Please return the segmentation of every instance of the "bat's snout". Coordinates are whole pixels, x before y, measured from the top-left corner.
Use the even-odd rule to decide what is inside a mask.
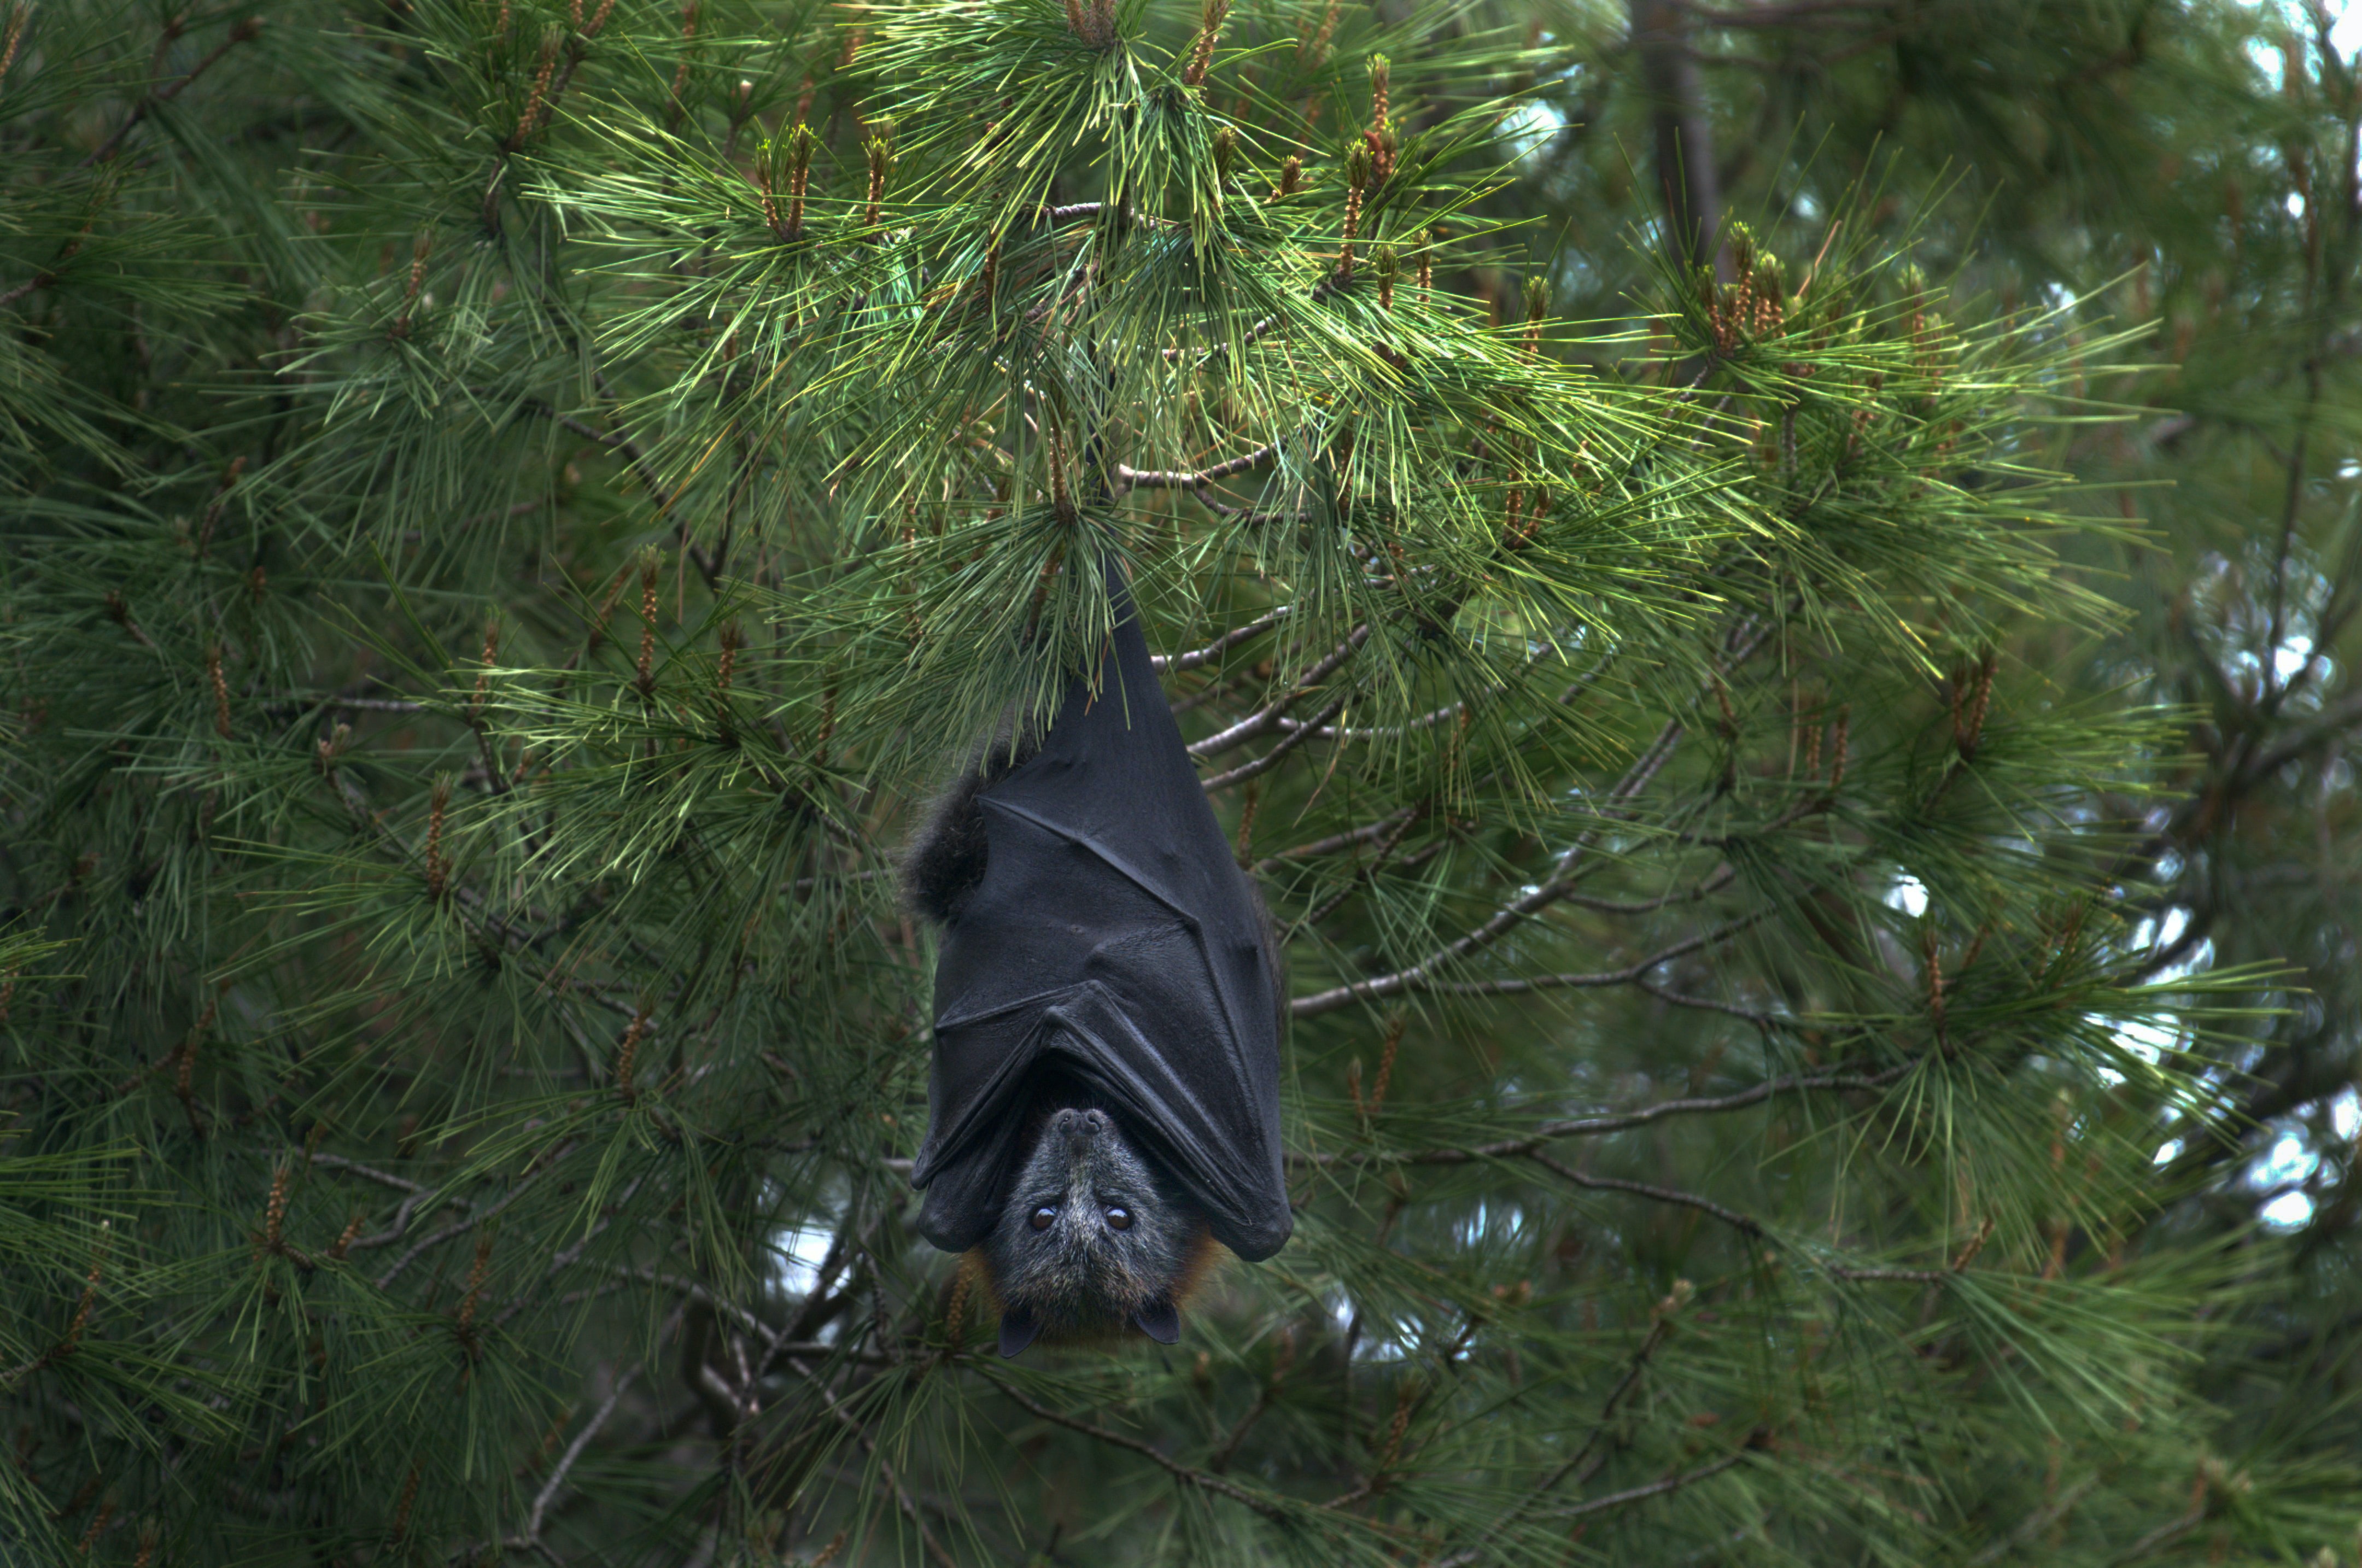
[[[1065,1109],[1058,1111],[1052,1120],[1051,1130],[1053,1136],[1064,1142],[1071,1156],[1077,1158],[1084,1156],[1109,1130],[1111,1124],[1106,1114],[1097,1109],[1084,1110]]]

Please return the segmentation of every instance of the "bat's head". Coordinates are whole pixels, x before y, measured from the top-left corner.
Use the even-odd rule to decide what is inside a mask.
[[[1207,1223],[1124,1134],[1114,1118],[1103,1110],[1066,1108],[1050,1114],[1013,1184],[998,1224],[980,1250],[1003,1308],[999,1347],[1005,1357],[1017,1355],[1040,1336],[1066,1341],[1112,1336],[1131,1324],[1164,1344],[1179,1337],[1178,1300],[1203,1264],[1209,1246]]]

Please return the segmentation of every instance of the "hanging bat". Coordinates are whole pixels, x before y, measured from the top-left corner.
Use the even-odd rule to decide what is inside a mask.
[[[1108,583],[1117,622],[1095,671],[1072,679],[1052,723],[1038,736],[1006,728],[983,745],[934,806],[903,858],[905,897],[939,932],[929,1126],[911,1177],[925,1193],[919,1229],[939,1249],[975,1253],[1001,1308],[999,1352],[1013,1357],[1032,1343],[1103,1341],[1135,1328],[1164,1344],[1178,1341],[1179,1310],[1221,1246],[1250,1262],[1272,1256],[1291,1233],[1278,1126],[1278,1044],[1284,1012],[1282,973],[1269,917],[1217,823],[1156,677],[1135,608],[1110,564]]]

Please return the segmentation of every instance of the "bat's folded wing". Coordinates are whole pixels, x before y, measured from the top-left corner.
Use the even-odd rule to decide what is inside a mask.
[[[1191,1009],[1159,1006],[1172,999],[1138,986],[1131,973],[1084,980],[1050,996],[1031,998],[992,1015],[938,1023],[935,1115],[911,1179],[927,1189],[920,1230],[934,1244],[955,1252],[979,1243],[991,1230],[1020,1150],[1024,1082],[1036,1069],[1052,1067],[1111,1107],[1207,1217],[1215,1238],[1250,1262],[1276,1253],[1292,1231],[1276,1121],[1249,1078],[1206,1051],[1211,1041],[1158,1039],[1162,1025],[1191,1017]],[[1196,951],[1188,933],[1175,928],[1164,935],[1134,939],[1120,960],[1160,959],[1185,976]]]

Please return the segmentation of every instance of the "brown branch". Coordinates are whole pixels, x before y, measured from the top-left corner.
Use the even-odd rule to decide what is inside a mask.
[[[263,712],[271,717],[281,718],[317,712],[340,712],[401,713],[416,713],[436,711],[427,704],[407,700],[361,697],[330,696],[284,700],[266,705]]]
[[[1905,1283],[1933,1285],[1944,1284],[1951,1275],[1948,1270],[1925,1270],[1882,1267],[1856,1267],[1834,1264],[1823,1264],[1827,1271],[1835,1277],[1856,1283]]]
[[[1578,1485],[1587,1480],[1606,1462],[1604,1455],[1593,1457],[1617,1410],[1639,1382],[1653,1355],[1670,1335],[1673,1320],[1687,1300],[1690,1288],[1686,1281],[1677,1281],[1674,1289],[1654,1309],[1650,1330],[1633,1353],[1624,1375],[1607,1396],[1582,1447],[1528,1493],[1518,1505],[1485,1530],[1473,1545],[1438,1562],[1435,1568],[1465,1568],[1479,1561],[1486,1545],[1534,1509],[1551,1492],[1580,1470]]]
[[[1252,870],[1259,875],[1279,868],[1288,861],[1333,854],[1363,843],[1382,839],[1418,813],[1420,807],[1414,805],[1402,808],[1363,826],[1345,831],[1279,852],[1256,862]]]
[[[861,1422],[845,1408],[815,1374],[792,1357],[786,1364],[812,1387],[834,1419],[848,1430],[875,1464],[906,1518],[911,1521],[930,1556],[943,1568],[960,1568],[957,1562],[927,1527],[916,1505],[888,1460],[882,1455]]]
[[[1535,1149],[1525,1154],[1526,1158],[1574,1185],[1589,1189],[1620,1192],[1664,1204],[1684,1207],[1710,1215],[1750,1237],[1760,1238],[1766,1234],[1764,1226],[1753,1218],[1701,1197],[1676,1189],[1620,1179],[1590,1176]]]
[[[1731,1468],[1746,1458],[1743,1450],[1716,1462],[1645,1485],[1553,1511],[1549,1517],[1554,1519],[1569,1519],[1625,1506],[1651,1497],[1666,1495]]]
[[[1419,715],[1399,725],[1361,726],[1336,726],[1316,720],[1301,721],[1283,718],[1277,722],[1277,728],[1289,733],[1308,728],[1317,730],[1317,738],[1331,740],[1352,740],[1397,737],[1416,730],[1428,729],[1459,715],[1467,706],[1467,702],[1455,701]]]
[[[386,1230],[368,1236],[360,1236],[345,1244],[345,1253],[377,1249],[392,1244],[404,1237],[414,1209],[432,1194],[424,1189],[404,1198]]]
[[[1376,877],[1391,860],[1414,824],[1427,814],[1428,807],[1423,806],[1400,814],[1393,828],[1380,840],[1375,856],[1365,864],[1357,856],[1352,878],[1335,894],[1308,912],[1291,926],[1289,935],[1315,927]]]
[[[1729,884],[1736,877],[1736,867],[1727,862],[1689,889],[1646,900],[1628,901],[1614,900],[1570,892],[1561,900],[1576,907],[1606,914],[1634,915],[1657,911],[1674,904],[1700,900]]]
[[[1036,1403],[995,1375],[978,1369],[981,1375],[1011,1401],[1041,1419],[1083,1434],[1103,1443],[1143,1455],[1185,1483],[1236,1502],[1264,1517],[1276,1520],[1288,1518],[1289,1511],[1280,1500],[1238,1485],[1218,1475],[1179,1463],[1142,1441],[1101,1428]]]
[[[1230,699],[1255,680],[1254,670],[1251,668],[1227,679],[1213,680],[1198,690],[1169,701],[1169,710],[1177,717],[1215,701]]]
[[[581,1454],[613,1414],[622,1397],[646,1368],[645,1362],[618,1376],[605,1400],[565,1451],[531,1505],[524,1530],[509,1544],[537,1551],[546,1551],[541,1540],[542,1527],[548,1508]],[[677,1309],[672,1320],[658,1334],[659,1342],[673,1332],[683,1309]]]
[[[2096,1474],[2065,1491],[2057,1500],[2029,1514],[2014,1529],[1996,1540],[1968,1560],[1966,1568],[1984,1568],[2006,1556],[2016,1548],[2030,1544],[2070,1513],[2101,1484],[2101,1477]]]
[[[430,1189],[416,1181],[381,1171],[339,1155],[325,1153],[315,1153],[307,1157],[307,1165],[346,1171],[406,1193],[423,1196]]]
[[[495,1329],[503,1327],[541,1297],[543,1287],[567,1271],[613,1224],[615,1217],[631,1200],[646,1178],[635,1178],[602,1209],[601,1218],[572,1245],[557,1253],[544,1270],[541,1280],[509,1302],[493,1320]]]
[[[79,252],[94,219],[84,222],[82,231],[65,242],[50,263],[23,282],[0,293],[0,309],[11,306],[31,294],[54,283],[61,274],[60,270]]]
[[[1341,986],[1290,1002],[1293,1017],[1316,1016],[1359,1000],[1372,1000],[1430,985],[1440,969],[1483,948],[1570,892],[1574,876],[1591,847],[1609,825],[1630,815],[1627,805],[1661,770],[1685,732],[1682,719],[1671,719],[1607,795],[1595,823],[1561,855],[1551,875],[1532,891],[1501,909],[1482,925],[1441,947],[1418,963],[1391,974]],[[1692,701],[1694,705],[1725,677],[1769,642],[1770,626],[1751,616],[1733,628],[1723,657]]]
[[[1214,481],[1249,470],[1277,457],[1278,447],[1275,441],[1248,453],[1198,470],[1139,470],[1119,464],[1115,473],[1120,489],[1176,489],[1201,490]]]
[[[1220,1474],[1226,1472],[1246,1438],[1270,1407],[1277,1386],[1275,1377],[1261,1387],[1253,1403],[1231,1430],[1222,1445],[1209,1460],[1208,1468],[1211,1474]]]
[[[1621,969],[1590,973],[1574,973],[1486,981],[1434,983],[1425,988],[1445,994],[1471,996],[1517,994],[1550,988],[1595,988],[1634,983],[1658,966],[1722,942],[1770,916],[1768,908],[1727,923],[1713,931],[1697,933]]]
[[[1291,1001],[1291,1013],[1297,1017],[1316,1016],[1359,1000],[1371,1000],[1429,986],[1439,968],[1489,945],[1512,928],[1550,906],[1568,889],[1569,879],[1583,856],[1606,824],[1622,814],[1613,810],[1642,789],[1661,767],[1683,732],[1680,721],[1671,721],[1608,795],[1609,811],[1561,857],[1559,867],[1539,888],[1502,909],[1481,926],[1441,947],[1422,961],[1393,974],[1351,983]]]
[[[1655,145],[1655,179],[1665,207],[1670,247],[1674,261],[1684,270],[1711,262],[1719,280],[1728,280],[1730,264],[1717,239],[1720,224],[1719,197],[1712,139],[1697,64],[1677,0],[1630,0],[1630,38],[1639,55],[1642,85],[1651,108]]]
[[[2111,1565],[2129,1563],[2181,1538],[2203,1523],[2207,1514],[2205,1498],[2202,1496],[2200,1501],[2180,1517],[2143,1535],[2109,1561]]]
[[[1221,635],[1204,647],[1181,654],[1169,656],[1151,655],[1152,667],[1163,672],[1174,673],[1197,668],[1212,661],[1230,650],[1272,628],[1290,613],[1292,606],[1281,606],[1249,623]]]
[[[2235,773],[2235,785],[2243,789],[2271,775],[2281,767],[2362,720],[2362,693],[2354,693],[2336,703],[2322,708],[2311,721],[2268,749],[2254,753]]]
[[[1352,279],[1331,270],[1312,286],[1306,297],[1308,303],[1318,303],[1349,286]],[[1242,346],[1252,346],[1283,325],[1280,315],[1275,313],[1253,323],[1242,333],[1240,341]],[[1226,355],[1230,345],[1226,342],[1212,347],[1191,367],[1193,370],[1202,370]],[[1167,364],[1178,363],[1185,351],[1180,348],[1167,347],[1161,351]],[[1299,161],[1291,158],[1290,165]]]
[[[249,17],[235,24],[226,39],[182,76],[148,93],[98,148],[85,157],[79,167],[88,168],[111,161],[130,131],[156,109],[171,102],[233,49],[258,37],[265,24],[260,17]]]
[[[1320,727],[1334,719],[1351,699],[1351,690],[1341,694],[1320,711],[1312,721],[1284,735],[1280,741],[1261,756],[1201,781],[1202,789],[1209,793],[1255,778],[1278,765],[1292,751],[1320,733]]]
[[[582,420],[560,413],[551,405],[536,399],[527,400],[526,406],[562,427],[623,457],[663,516],[672,515],[677,497],[661,484],[645,450],[629,436],[602,431]],[[697,568],[711,591],[718,589],[722,568],[712,553],[690,539],[686,517],[675,521],[676,542]]]
[[[602,1264],[607,1272],[620,1278],[641,1282],[676,1292],[687,1298],[736,1322],[740,1328],[759,1339],[769,1341],[771,1331],[748,1310],[716,1296],[697,1281],[667,1273],[654,1265]]]
[[[1217,756],[1239,746],[1275,728],[1277,719],[1358,652],[1370,636],[1370,624],[1364,623],[1357,626],[1338,647],[1305,672],[1285,695],[1261,711],[1187,747],[1192,757],[1202,758]]]
[[[1650,996],[1673,1006],[1716,1012],[1746,1021],[1765,1030],[1787,1026],[1790,1021],[1763,1011],[1716,999],[1667,989],[1641,977],[1633,982],[1636,988]]]
[[[392,1282],[424,1253],[437,1244],[466,1233],[505,1209],[549,1172],[574,1145],[569,1140],[496,1201],[423,1238],[374,1281],[377,1289],[389,1289]],[[357,1248],[363,1243],[358,1241],[353,1244]]]
[[[1302,1166],[1372,1164],[1443,1165],[1521,1156],[1558,1138],[1605,1135],[1681,1115],[1726,1113],[1756,1105],[1781,1093],[1814,1090],[1866,1091],[1886,1088],[1908,1074],[1916,1063],[1905,1063],[1874,1074],[1842,1067],[1825,1073],[1792,1075],[1770,1080],[1726,1096],[1684,1098],[1634,1110],[1547,1122],[1523,1137],[1462,1148],[1437,1148],[1406,1152],[1347,1151],[1327,1154],[1289,1154],[1288,1164]]]

